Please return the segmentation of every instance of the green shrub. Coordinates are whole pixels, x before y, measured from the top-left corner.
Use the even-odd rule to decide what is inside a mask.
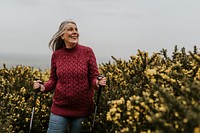
[[[27,132],[29,128],[29,125],[32,111],[34,91],[32,85],[33,87],[33,82],[35,78],[40,78],[44,80],[44,81],[48,79],[49,73],[48,71],[43,73],[40,70],[26,66],[18,65],[20,66],[15,66],[9,69],[7,69],[5,65],[4,68],[0,70],[0,90],[1,88],[0,97],[0,105],[1,103],[0,111],[1,115],[0,116],[0,128],[1,132]],[[34,123],[34,130],[42,131],[46,131],[47,126],[49,117],[49,109],[51,104],[51,100],[52,94],[49,93],[45,94],[41,94],[39,93],[37,102],[36,103],[37,105],[35,110]]]
[[[198,132],[200,128],[200,58],[200,54],[197,47],[194,47],[194,51],[186,53],[183,47],[179,52],[176,45],[171,57],[167,57],[167,50],[163,49],[159,53],[154,53],[150,56],[145,52],[138,51],[137,55],[131,56],[128,61],[112,57],[114,61],[100,64],[99,69],[100,73],[107,78],[107,86],[103,89],[98,110],[98,116],[96,117],[95,128],[94,132],[98,132],[119,133],[123,132],[130,133],[134,132],[143,133],[170,133],[174,133],[178,132],[187,133]],[[35,78],[39,78],[46,82],[49,77],[49,71],[42,72],[42,71],[31,67],[19,65],[9,69],[4,66],[4,68],[0,70],[0,114],[0,129],[2,133],[7,132],[18,132],[25,133],[29,128],[34,92],[32,86]],[[33,131],[40,133],[46,132],[48,124],[53,91],[49,93],[38,93],[38,97],[36,107],[33,126]],[[91,116],[88,122],[84,123],[85,125],[84,131],[87,132],[89,130],[93,116]],[[95,99],[97,94],[95,92]]]
[[[99,128],[105,127],[106,132],[162,132],[170,133],[182,132],[186,133],[193,132],[194,129],[200,125],[200,103],[199,105],[200,97],[200,55],[195,47],[193,52],[186,53],[183,47],[179,53],[176,46],[171,59],[167,55],[167,51],[163,49],[160,53],[156,53],[149,57],[148,53],[139,51],[136,56],[131,56],[131,60],[127,61],[113,58],[116,62],[110,63],[102,64],[100,68],[102,73],[108,78],[108,85],[103,92],[101,105],[103,105],[100,112],[102,112],[101,117],[103,121]]]

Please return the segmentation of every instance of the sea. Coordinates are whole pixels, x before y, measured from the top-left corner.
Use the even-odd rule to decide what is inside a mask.
[[[24,54],[26,55],[22,54],[4,54],[0,53],[0,68],[4,68],[3,67],[5,64],[7,69],[8,68],[14,67],[18,65],[27,66],[33,67],[41,70],[45,70],[43,71],[50,69],[51,59],[51,55],[34,55]],[[100,64],[110,62],[108,61],[112,60],[110,56],[110,58],[108,57],[96,57],[97,59],[97,64]]]

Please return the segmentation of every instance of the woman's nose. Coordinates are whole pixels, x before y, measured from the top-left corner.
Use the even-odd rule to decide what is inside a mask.
[[[73,30],[74,33],[78,33],[78,31],[75,27]]]

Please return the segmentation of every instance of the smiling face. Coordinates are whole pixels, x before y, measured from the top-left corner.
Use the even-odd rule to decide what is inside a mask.
[[[65,29],[63,35],[61,37],[64,41],[67,49],[68,48],[72,48],[78,43],[79,39],[79,34],[78,29],[76,25],[77,24],[72,23],[68,23],[65,25]]]

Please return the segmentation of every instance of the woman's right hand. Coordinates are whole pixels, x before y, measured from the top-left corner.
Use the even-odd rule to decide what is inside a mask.
[[[35,80],[33,86],[34,90],[41,89],[39,90],[43,92],[45,89],[46,88],[42,85],[42,81],[40,80]]]

